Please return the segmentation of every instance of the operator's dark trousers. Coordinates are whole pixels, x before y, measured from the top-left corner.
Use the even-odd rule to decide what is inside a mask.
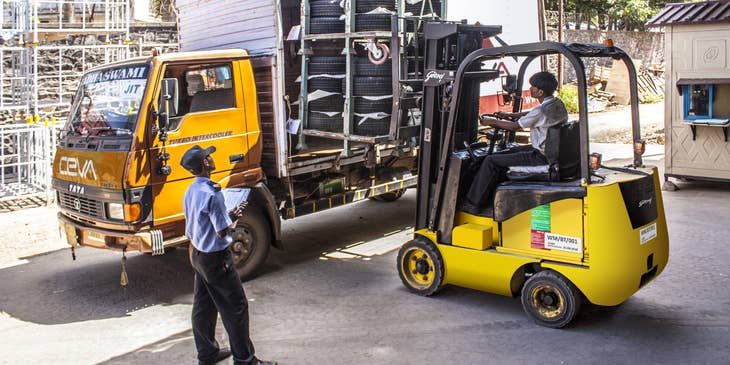
[[[233,264],[231,254],[228,249],[211,253],[200,252],[191,243],[190,248],[190,260],[195,273],[194,292],[194,300],[192,312],[192,327],[199,360],[204,362],[214,359],[218,353],[220,347],[215,339],[215,331],[218,313],[220,313],[222,322],[229,337],[231,351],[235,364],[249,364],[254,358],[254,348],[249,336],[249,325],[248,302],[239,276]]]
[[[514,166],[533,166],[544,165],[548,163],[546,157],[538,150],[530,146],[520,146],[511,152],[500,154],[494,154],[486,156],[483,160],[466,196],[467,202],[475,207],[483,208],[493,201],[493,196],[496,186],[500,181],[500,176],[504,175],[509,167]]]

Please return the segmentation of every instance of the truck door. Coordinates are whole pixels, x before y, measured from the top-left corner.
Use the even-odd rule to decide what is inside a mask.
[[[217,167],[210,178],[215,181],[219,181],[236,172],[244,171],[250,169],[248,156],[249,148],[245,106],[243,100],[242,76],[239,67],[235,67],[235,61],[200,65],[166,65],[163,78],[176,78],[178,82],[178,105],[175,113],[170,113],[170,124],[164,149],[169,155],[167,163],[171,168],[169,176],[159,173],[159,167],[163,164],[155,157],[163,153],[163,143],[155,132],[152,136],[151,164],[154,204],[153,212],[155,227],[178,220],[183,217],[182,198],[185,191],[192,181],[193,176],[179,164],[184,152],[194,145],[199,145],[204,148],[214,146],[218,149],[212,156]]]

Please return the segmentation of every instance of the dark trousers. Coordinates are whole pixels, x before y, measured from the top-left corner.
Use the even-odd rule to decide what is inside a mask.
[[[249,336],[249,326],[248,303],[240,278],[233,264],[230,251],[226,250],[210,253],[201,252],[190,244],[190,260],[195,273],[194,292],[194,300],[192,312],[192,327],[199,360],[208,361],[214,358],[218,354],[219,346],[215,338],[215,331],[218,313],[220,313],[222,322],[229,337],[231,351],[234,359],[234,364],[248,364],[253,360],[254,348]]]
[[[507,170],[510,166],[534,166],[547,164],[547,159],[540,151],[530,146],[521,146],[513,151],[506,153],[489,155],[484,158],[466,196],[467,202],[476,207],[484,207],[493,201],[493,196],[496,185],[500,182],[500,178]]]

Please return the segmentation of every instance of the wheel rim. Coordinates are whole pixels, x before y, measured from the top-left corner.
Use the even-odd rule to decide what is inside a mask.
[[[565,311],[565,299],[562,293],[556,288],[549,285],[539,285],[532,289],[531,294],[531,305],[538,315],[546,319],[554,319],[562,315]]]
[[[404,277],[411,287],[422,290],[431,286],[435,279],[434,261],[428,252],[420,248],[410,248],[403,256],[403,260],[401,264]]]
[[[231,249],[233,261],[237,264],[245,261],[249,259],[253,250],[254,236],[252,230],[245,226],[235,227],[232,235],[233,241],[231,245]]]

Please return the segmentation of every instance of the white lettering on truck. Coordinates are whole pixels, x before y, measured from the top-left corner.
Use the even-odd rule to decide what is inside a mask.
[[[62,175],[74,177],[79,176],[86,179],[94,180],[98,180],[95,170],[94,165],[92,160],[85,160],[82,167],[81,165],[76,157],[72,157],[62,156],[59,161],[59,174]]]

